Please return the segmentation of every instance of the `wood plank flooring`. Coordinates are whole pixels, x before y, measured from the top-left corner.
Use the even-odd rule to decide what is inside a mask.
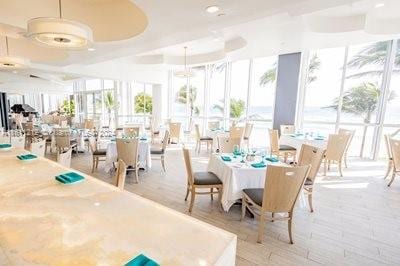
[[[344,170],[344,178],[339,178],[334,167],[327,177],[318,176],[313,199],[315,212],[311,213],[306,209],[296,208],[294,216],[294,245],[288,245],[287,222],[267,223],[263,245],[256,243],[257,221],[248,217],[244,221],[240,221],[240,206],[235,206],[227,213],[219,211],[217,201],[212,202],[209,196],[197,196],[192,216],[196,218],[236,234],[238,238],[237,251],[237,265],[313,265],[317,264],[330,265],[400,265],[400,178],[394,182],[391,188],[387,187],[388,180],[382,180],[385,169],[385,163],[349,158],[349,168]],[[168,148],[166,159],[167,173],[163,174],[161,170],[160,161],[153,160],[153,167],[147,172],[140,172],[140,183],[135,185],[133,176],[128,176],[125,189],[186,214],[189,203],[184,201],[186,189],[186,176],[181,148],[176,145]],[[91,168],[91,155],[87,153],[73,156],[72,167],[83,172],[90,174]],[[206,169],[209,155],[205,152],[199,156],[192,152],[194,170]],[[110,174],[104,172],[101,161],[98,170],[92,175],[107,182],[111,180]]]

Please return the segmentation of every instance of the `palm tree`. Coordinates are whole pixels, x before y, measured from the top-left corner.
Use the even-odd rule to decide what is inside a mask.
[[[104,104],[106,109],[107,109],[109,120],[109,127],[111,124],[111,115],[112,111],[116,106],[116,104],[113,93],[112,91],[107,91],[104,96]]]
[[[176,98],[177,101],[183,104],[185,104],[189,103],[190,114],[190,118],[189,125],[192,125],[192,118],[193,114],[199,115],[200,111],[199,107],[195,106],[195,102],[197,98],[197,88],[191,85],[190,85],[188,91],[186,85],[183,85],[177,93]]]

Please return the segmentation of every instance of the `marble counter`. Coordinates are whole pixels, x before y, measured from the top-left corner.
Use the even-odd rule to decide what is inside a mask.
[[[236,235],[232,234],[129,192],[121,191],[110,185],[87,175],[82,183],[71,185],[64,185],[57,182],[53,176],[71,170],[44,158],[29,162],[21,162],[15,157],[24,151],[15,149],[7,152],[0,152],[0,265],[122,265],[134,257],[142,253],[163,265],[234,265],[236,252]]]

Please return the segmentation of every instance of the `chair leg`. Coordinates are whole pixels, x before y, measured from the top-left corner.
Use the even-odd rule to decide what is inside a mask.
[[[315,211],[313,210],[312,197],[312,190],[308,191],[308,199],[310,211],[311,212]]]
[[[257,241],[258,243],[262,243],[263,238],[264,234],[265,224],[265,212],[261,211],[260,216],[259,223],[258,236]]]
[[[190,189],[189,188],[189,184],[187,184],[187,190],[186,193],[185,200],[186,202],[189,194]]]
[[[165,163],[164,159],[164,155],[161,156],[161,161],[162,167],[164,172],[166,172]]]
[[[210,195],[211,197],[212,202],[214,198],[213,197],[213,188],[210,188],[210,193],[211,193]]]
[[[189,213],[192,213],[192,211],[195,199],[195,189],[196,188],[192,187],[191,192],[191,197],[189,209]]]
[[[99,158],[97,156],[96,159],[96,169],[98,169]]]
[[[342,167],[342,161],[341,159],[338,163],[338,170],[341,178],[342,176],[343,178]]]
[[[393,169],[392,177],[388,185],[388,187],[390,187],[394,180],[396,175],[396,173]]]
[[[343,158],[345,168],[348,168],[347,161],[347,153],[344,154],[344,160]]]
[[[290,213],[289,212],[288,228],[288,232],[289,236],[290,244],[294,244],[292,234],[292,214]]]
[[[139,169],[138,165],[135,169],[135,171],[136,183],[139,183],[139,176],[138,175]]]
[[[96,164],[95,157],[93,157],[92,164],[92,173],[94,173],[95,165]]]
[[[285,151],[284,156],[284,163],[288,163],[287,162],[288,155]]]
[[[223,210],[222,205],[222,188],[218,188],[218,202],[220,211],[222,212],[222,208]]]
[[[246,202],[245,197],[243,194],[242,201],[242,206],[241,219],[242,221],[245,217],[246,209],[247,205]]]
[[[325,158],[324,163],[324,176],[328,175],[327,174],[327,161]]]
[[[196,144],[195,151],[199,153],[199,149],[198,151],[199,147],[199,141],[196,141]]]
[[[385,175],[384,178],[385,179],[389,176],[391,171],[392,171],[393,165],[392,159],[391,161],[389,158],[387,170]]]

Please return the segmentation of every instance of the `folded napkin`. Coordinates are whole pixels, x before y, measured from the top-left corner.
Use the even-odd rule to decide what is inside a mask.
[[[159,266],[159,264],[153,260],[149,258],[142,254],[139,255],[124,265],[127,266]]]
[[[69,173],[62,174],[55,177],[56,180],[64,184],[71,184],[79,181],[84,179],[84,177],[74,172],[67,172]]]
[[[13,146],[10,144],[4,143],[6,144],[0,144],[0,149],[3,148],[10,148]]]
[[[268,157],[264,159],[270,162],[278,162],[280,161],[276,158],[272,157]]]
[[[314,140],[325,140],[325,138],[320,136],[316,137],[315,136]]]
[[[36,159],[37,157],[36,155],[32,154],[25,154],[23,155],[19,155],[16,157],[20,160],[27,160]]]
[[[252,167],[257,168],[262,168],[266,167],[266,164],[263,162],[257,162],[259,163],[255,163],[251,164]]]
[[[138,139],[142,141],[147,141],[147,138],[141,137],[143,138]]]
[[[227,156],[221,156],[221,159],[224,161],[231,161],[232,160],[231,157]]]

